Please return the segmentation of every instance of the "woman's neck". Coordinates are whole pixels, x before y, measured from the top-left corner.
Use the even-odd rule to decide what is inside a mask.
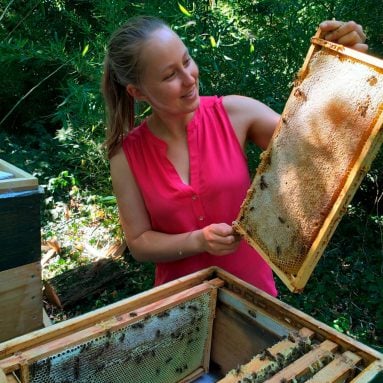
[[[148,117],[147,122],[148,126],[152,133],[162,139],[167,140],[174,140],[181,139],[185,138],[186,134],[186,129],[187,125],[192,118],[195,112],[183,116],[169,117],[164,117],[154,113]]]

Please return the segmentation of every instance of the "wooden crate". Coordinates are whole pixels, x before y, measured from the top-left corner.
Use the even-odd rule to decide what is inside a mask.
[[[40,206],[41,190],[38,186],[37,179],[20,169],[0,159],[0,242],[1,246],[0,259],[0,342],[42,327],[42,289],[40,259],[41,255],[40,220]]]
[[[3,383],[17,379],[22,382],[58,381],[77,382],[205,382],[293,382],[305,376],[310,383],[333,383],[338,382],[367,383],[378,382],[383,372],[383,355],[259,290],[224,271],[213,267],[176,280],[95,311],[0,344],[0,369],[3,373]],[[135,378],[120,379],[127,374],[123,371],[133,371]],[[204,310],[200,299],[209,296]],[[161,327],[162,320],[168,324]]]
[[[380,147],[383,139],[383,60],[318,38],[319,34],[314,38],[302,68],[299,73],[276,130],[268,148],[262,155],[262,159],[250,189],[233,226],[262,256],[291,291],[298,292],[303,289],[329,241],[335,229]]]

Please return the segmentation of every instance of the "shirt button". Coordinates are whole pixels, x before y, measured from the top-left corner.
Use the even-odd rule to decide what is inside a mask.
[[[192,200],[195,200],[199,197],[197,195],[193,195],[192,198]]]
[[[202,221],[204,220],[204,216],[199,216],[199,220]]]

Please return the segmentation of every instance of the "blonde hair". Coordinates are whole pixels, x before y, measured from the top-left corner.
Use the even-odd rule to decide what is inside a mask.
[[[154,31],[163,28],[169,28],[165,22],[157,18],[148,16],[142,16],[131,19],[114,32],[107,46],[107,50],[104,62],[104,72],[102,80],[102,89],[107,111],[107,119],[106,145],[109,159],[113,156],[120,145],[122,141],[124,134],[134,128],[135,116],[134,110],[135,103],[134,99],[126,90],[126,86],[129,84],[139,85],[142,72],[141,57],[142,47],[152,35]]]

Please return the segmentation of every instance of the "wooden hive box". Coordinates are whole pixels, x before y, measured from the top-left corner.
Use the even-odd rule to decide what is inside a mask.
[[[381,382],[383,369],[383,355],[261,291],[224,271],[213,267],[195,273],[73,319],[68,320],[0,344],[0,382],[72,382],[126,383],[135,382],[165,383],[182,382],[260,383],[264,382],[353,383],[366,383]]]
[[[42,318],[43,307],[42,300],[42,290],[40,257],[41,251],[40,228],[40,203],[41,189],[39,189],[37,179],[24,171],[0,159],[0,272],[0,342],[9,339],[42,327],[43,323]]]
[[[291,291],[298,292],[303,289],[329,241],[335,229],[380,147],[382,141],[383,109],[383,61],[363,53],[314,37],[305,61],[299,73],[276,130],[269,146],[262,156],[260,165],[233,227],[240,234],[257,250]]]

